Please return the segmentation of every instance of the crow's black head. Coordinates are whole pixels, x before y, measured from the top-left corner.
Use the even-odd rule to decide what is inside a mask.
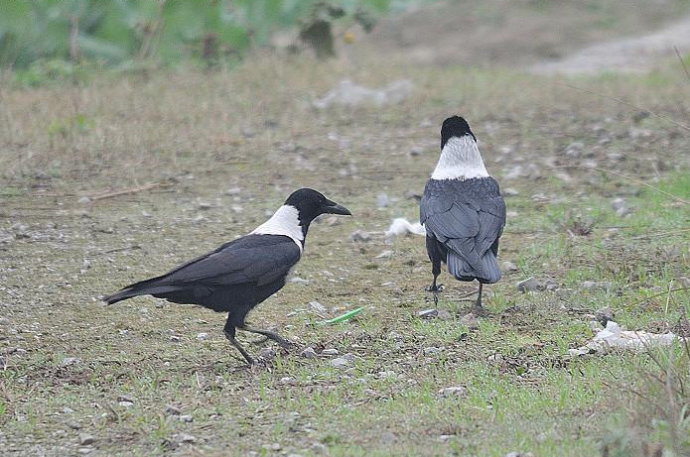
[[[441,131],[441,148],[442,150],[448,140],[453,137],[462,137],[469,134],[476,142],[476,138],[472,132],[468,123],[464,118],[457,116],[453,116],[446,119],[443,123]]]
[[[322,194],[314,189],[306,188],[302,188],[293,192],[285,201],[285,205],[289,205],[294,207],[298,210],[300,222],[302,226],[308,226],[314,218],[324,213],[346,215],[351,215],[351,212],[346,208],[328,199]]]

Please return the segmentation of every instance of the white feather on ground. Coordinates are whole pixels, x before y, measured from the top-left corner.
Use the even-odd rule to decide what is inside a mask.
[[[427,235],[426,234],[426,230],[419,222],[411,223],[405,218],[395,218],[388,229],[385,233],[386,238],[403,235],[412,234],[423,236]]]
[[[643,331],[635,331],[623,330],[615,321],[608,321],[605,329],[599,331],[586,345],[576,349],[569,349],[570,355],[576,356],[596,352],[607,352],[611,349],[616,348],[631,350],[643,350],[652,347],[669,346],[675,341],[681,341],[684,339],[673,333],[660,334]]]

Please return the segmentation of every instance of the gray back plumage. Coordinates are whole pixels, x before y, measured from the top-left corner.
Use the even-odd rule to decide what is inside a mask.
[[[502,233],[506,218],[506,210],[504,201],[500,194],[498,183],[491,177],[462,180],[437,180],[431,179],[427,182],[420,206],[420,222],[426,227],[427,235],[443,245],[448,254],[446,260],[450,272],[459,279],[470,279],[474,278],[490,283],[498,281],[500,274],[496,260],[499,239]]]

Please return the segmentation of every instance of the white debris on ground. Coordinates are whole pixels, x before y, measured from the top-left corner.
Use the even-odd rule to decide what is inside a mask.
[[[353,83],[351,80],[342,80],[335,88],[330,91],[323,97],[314,101],[313,104],[317,109],[324,109],[333,105],[354,106],[365,104],[371,104],[377,106],[381,106],[399,103],[410,95],[413,90],[413,83],[409,80],[397,80],[392,82],[385,87],[379,90],[367,88]]]
[[[411,223],[405,218],[395,218],[388,229],[385,233],[386,238],[403,235],[412,234],[424,236],[426,235],[426,230],[419,222]]]
[[[675,341],[680,341],[683,339],[674,333],[659,334],[642,331],[635,331],[623,330],[615,321],[608,321],[605,329],[598,331],[591,341],[584,346],[576,349],[569,349],[569,355],[576,356],[600,352],[608,352],[610,349],[617,348],[633,350],[641,350],[652,347],[669,346]]]

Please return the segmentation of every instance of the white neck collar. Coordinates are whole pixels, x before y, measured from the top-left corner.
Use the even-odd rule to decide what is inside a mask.
[[[304,236],[299,219],[299,212],[294,206],[288,205],[282,205],[273,215],[273,216],[250,233],[251,234],[280,235],[290,237],[297,245],[302,253]]]
[[[440,158],[434,171],[430,177],[435,180],[454,179],[466,180],[467,179],[487,177],[489,176],[485,167],[476,142],[471,135],[465,135],[462,137],[452,137],[447,141],[442,150]]]

